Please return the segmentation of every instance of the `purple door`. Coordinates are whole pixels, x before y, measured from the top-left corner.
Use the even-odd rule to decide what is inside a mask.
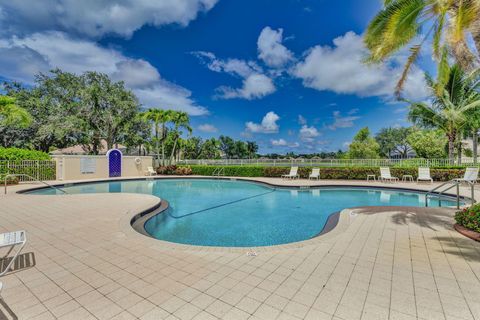
[[[121,176],[122,166],[122,153],[120,150],[116,149],[112,149],[107,152],[107,156],[109,165],[109,177],[119,177]]]

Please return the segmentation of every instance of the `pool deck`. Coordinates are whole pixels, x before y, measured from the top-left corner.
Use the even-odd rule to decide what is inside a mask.
[[[480,244],[457,233],[452,227],[454,210],[445,208],[410,208],[388,207],[362,208],[342,211],[338,226],[333,231],[317,238],[295,244],[256,249],[207,248],[173,244],[149,238],[134,231],[129,224],[131,216],[158,204],[159,199],[153,196],[134,194],[96,194],[47,196],[16,194],[18,190],[35,186],[23,184],[8,188],[9,194],[0,196],[0,232],[26,229],[28,241],[16,269],[0,279],[4,286],[0,303],[0,319],[267,319],[393,319],[480,319]],[[259,178],[255,180],[282,185],[340,185],[389,186],[429,190],[433,185],[410,183],[387,184],[361,181],[290,181],[272,178]],[[462,187],[462,194],[469,196],[469,190]],[[477,185],[475,197],[479,200],[480,190]]]

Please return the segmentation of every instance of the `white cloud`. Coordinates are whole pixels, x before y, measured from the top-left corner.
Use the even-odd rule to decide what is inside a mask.
[[[203,125],[199,125],[198,128],[200,131],[210,133],[214,133],[218,131],[218,130],[214,125],[208,124],[201,124]]]
[[[313,126],[309,126],[305,124],[305,125],[302,126],[299,132],[300,134],[300,139],[305,142],[313,142],[317,136],[318,137],[320,135],[319,131]]]
[[[224,60],[217,58],[212,52],[200,51],[196,51],[191,53],[195,56],[211,70],[217,72],[223,72],[234,75],[239,76],[242,78],[246,78],[251,75],[257,73],[262,73],[263,71],[261,67],[257,65],[254,61],[247,61],[233,58]]]
[[[297,64],[291,71],[293,75],[303,80],[303,85],[320,91],[327,90],[344,94],[354,94],[362,97],[375,96],[383,96],[388,97],[393,95],[395,86],[402,72],[404,57],[398,56],[383,64],[366,65],[363,61],[368,53],[363,43],[362,37],[351,31],[333,40],[334,47],[316,45],[307,51],[302,61]],[[406,82],[404,93],[405,97],[417,100],[428,95],[422,70],[414,66]]]
[[[191,97],[191,91],[187,89],[164,80],[159,80],[158,83],[153,86],[142,88],[138,88],[133,90],[135,94],[139,97],[141,103],[148,107],[177,110],[186,112],[192,116],[196,116],[208,114],[208,109],[197,104]]]
[[[354,108],[348,111],[348,115],[353,115],[358,113],[359,112],[359,108]]]
[[[307,122],[306,118],[301,115],[298,115],[298,122],[300,125],[304,125],[308,123]]]
[[[40,1],[20,0],[0,0],[0,22],[4,34],[12,34],[23,35],[40,31],[58,30],[95,37],[111,33],[127,37],[131,36],[135,31],[146,25],[160,26],[170,24],[177,24],[184,26],[196,18],[199,12],[205,12],[211,9],[216,4],[217,0],[117,0],[113,1],[103,0],[83,0],[79,1],[65,0],[44,0]]]
[[[279,130],[279,126],[277,122],[280,118],[275,112],[271,111],[270,110],[263,118],[261,124],[259,124],[252,122],[247,122],[246,125],[246,130],[247,132],[256,133],[277,133]]]
[[[232,88],[227,86],[223,86],[216,89],[218,93],[217,97],[225,99],[240,98],[249,100],[261,98],[270,94],[276,91],[276,89],[272,79],[262,74],[252,74],[243,80],[242,87],[240,88]]]
[[[351,115],[356,113],[358,109],[353,109],[348,112],[349,116],[343,117],[340,112],[341,111],[334,111],[333,114],[334,119],[334,123],[328,126],[328,128],[332,130],[336,130],[338,128],[346,128],[353,127],[354,125],[354,121],[360,118],[359,116],[353,116]],[[354,111],[353,113],[351,112]]]
[[[283,139],[279,138],[281,139],[274,140],[276,139],[272,139],[271,142],[272,146],[287,146],[287,141]]]
[[[198,51],[191,53],[197,57],[212,71],[227,73],[242,78],[242,86],[239,88],[233,88],[229,86],[222,86],[216,89],[217,93],[216,98],[228,99],[239,98],[250,100],[262,98],[276,91],[276,89],[272,79],[264,74],[262,68],[258,66],[255,62],[236,59],[229,59],[225,60],[219,59],[211,52]]]
[[[258,57],[265,62],[265,64],[271,67],[276,68],[283,67],[287,63],[293,59],[293,54],[282,44],[283,38],[283,29],[274,30],[267,26],[261,32],[257,41],[258,51]]]
[[[88,71],[96,71],[105,73],[117,81],[123,80],[128,88],[132,89],[142,103],[148,107],[159,107],[185,111],[192,115],[200,115],[208,113],[206,108],[198,105],[191,97],[191,92],[187,89],[172,83],[162,78],[157,69],[148,62],[142,59],[133,59],[126,57],[116,50],[103,48],[94,42],[86,40],[75,39],[62,32],[46,32],[44,33],[36,33],[22,38],[16,37],[6,40],[0,40],[0,75],[7,79],[19,81],[32,84],[35,73],[46,72],[57,67],[65,71],[79,74]]]

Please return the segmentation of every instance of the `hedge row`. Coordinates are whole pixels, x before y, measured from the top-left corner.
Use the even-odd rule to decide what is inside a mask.
[[[197,175],[212,176],[215,170],[223,167],[223,174],[226,176],[251,177],[280,177],[285,174],[289,173],[290,167],[253,166],[215,166],[193,165],[190,166],[192,174]],[[368,174],[380,175],[379,168],[365,167],[326,167],[320,169],[320,179],[365,180]],[[465,169],[459,168],[431,168],[431,176],[436,181],[446,181],[463,176]],[[401,179],[403,175],[412,175],[416,180],[418,172],[418,168],[391,168],[392,175]],[[311,167],[300,167],[298,173],[301,178],[308,178],[311,171]]]
[[[50,156],[47,153],[39,151],[15,148],[4,148],[0,147],[0,160],[7,160],[11,161],[24,160],[50,160]]]

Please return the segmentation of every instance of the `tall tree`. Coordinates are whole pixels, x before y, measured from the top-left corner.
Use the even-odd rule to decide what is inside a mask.
[[[398,83],[396,91],[399,95],[411,67],[420,55],[421,47],[426,43],[431,41],[433,50],[433,56],[440,61],[442,48],[446,48],[454,56],[456,61],[465,70],[470,70],[479,63],[480,41],[480,1],[476,0],[384,0],[384,7],[373,19],[370,23],[364,38],[365,43],[370,52],[369,60],[375,62],[382,61],[406,46],[410,46],[410,55],[405,66],[404,71]],[[468,38],[473,37],[473,44],[476,48],[470,48]]]
[[[408,135],[407,140],[408,142],[416,153],[417,157],[429,159],[443,159],[446,155],[446,148],[448,141],[443,131],[441,130],[414,130]]]
[[[153,140],[154,148],[157,156],[157,160],[160,161],[159,154],[160,156],[160,146],[162,157],[161,164],[165,166],[165,140],[167,135],[166,128],[166,124],[171,120],[172,114],[172,110],[165,110],[152,108],[145,112],[143,118],[149,121],[153,124],[155,138]]]
[[[85,121],[85,147],[87,148],[91,145],[93,154],[98,154],[101,141],[105,140],[109,150],[119,143],[120,138],[124,135],[128,127],[128,123],[133,119],[139,111],[139,104],[136,97],[131,91],[126,89],[123,82],[112,82],[110,78],[105,74],[94,72],[86,72],[82,77],[82,86],[80,91],[81,107],[80,115]]]
[[[173,125],[172,132],[174,138],[174,142],[173,147],[171,152],[170,161],[174,163],[176,149],[179,139],[183,132],[179,129],[184,129],[188,131],[190,135],[192,131],[192,129],[190,125],[190,120],[188,115],[186,112],[176,111],[172,111],[171,117],[170,120],[171,121]]]
[[[220,141],[214,138],[210,138],[203,143],[199,157],[199,158],[204,159],[219,159],[220,157]]]
[[[150,150],[151,134],[151,127],[147,120],[143,117],[143,113],[138,113],[135,117],[129,121],[126,128],[125,135],[122,141],[127,148],[127,152],[131,152],[133,149],[137,149],[138,156],[144,154]]]
[[[467,113],[476,108],[480,107],[480,95],[478,90],[480,83],[478,70],[466,75],[458,65],[452,66],[447,66],[445,72],[445,80],[436,81],[426,74],[427,83],[433,96],[431,103],[419,102],[410,103],[409,119],[419,126],[427,128],[437,128],[442,130],[448,138],[448,153],[450,161],[453,165],[454,161],[455,146],[460,140],[460,132],[467,123]]]
[[[192,138],[185,139],[183,146],[183,155],[185,159],[199,159],[201,154],[204,143],[200,137],[190,137]]]
[[[230,137],[221,135],[219,138],[220,144],[220,149],[223,153],[226,158],[233,158],[235,155],[235,141]]]
[[[397,128],[390,128],[383,128],[376,134],[375,138],[380,146],[380,151],[383,156],[391,157],[394,152],[405,159],[408,155],[408,154],[411,149],[407,141],[407,137],[412,129],[403,127]]]
[[[476,108],[467,112],[467,119],[466,130],[465,130],[467,135],[471,136],[472,140],[472,152],[473,160],[474,164],[477,164],[478,152],[478,143],[480,127],[480,108]]]
[[[371,135],[368,127],[363,127],[365,128],[360,129],[354,137],[352,142],[349,146],[349,149],[347,154],[348,158],[353,159],[375,159],[379,157],[379,153],[380,147],[379,145]]]
[[[28,111],[32,117],[32,122],[28,129],[29,135],[28,144],[30,144],[36,149],[47,152],[53,147],[57,147],[62,148],[73,144],[81,139],[84,120],[78,115],[80,103],[79,90],[81,86],[81,78],[71,73],[63,72],[58,69],[56,69],[47,74],[41,73],[35,76],[34,86],[30,87],[24,87],[17,83],[5,83],[4,88],[8,95],[15,98],[18,105]],[[23,136],[21,133],[18,137]]]
[[[23,128],[27,127],[31,124],[32,120],[31,115],[23,108],[17,106],[15,102],[15,98],[7,96],[0,95],[0,124],[6,126],[11,126]]]
[[[246,142],[247,146],[248,157],[253,159],[254,158],[255,158],[258,151],[258,144],[254,141],[248,141]]]

